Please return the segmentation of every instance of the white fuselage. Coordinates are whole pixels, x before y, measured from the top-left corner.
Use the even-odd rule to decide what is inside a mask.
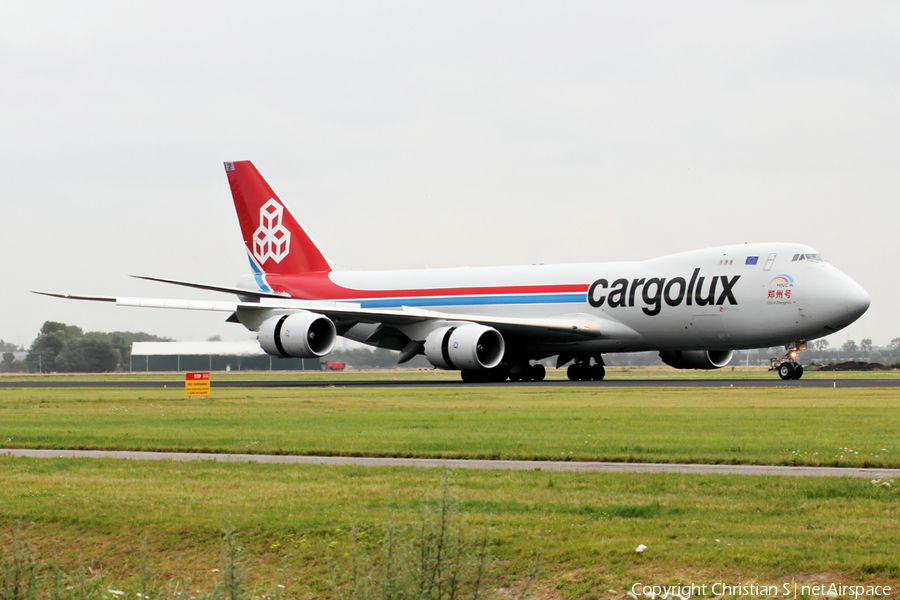
[[[869,296],[855,281],[819,257],[814,249],[800,244],[756,243],[705,249],[641,261],[626,262],[369,272],[335,271],[328,276],[336,287],[334,300],[359,303],[363,308],[419,307],[444,313],[525,318],[544,318],[565,315],[593,315],[611,334],[573,344],[564,344],[568,351],[601,352],[655,350],[729,350],[773,346],[819,338],[839,330],[860,317],[869,306]],[[520,340],[532,351],[558,352],[561,347],[550,339]],[[346,337],[364,341],[372,331],[362,325],[345,333]]]

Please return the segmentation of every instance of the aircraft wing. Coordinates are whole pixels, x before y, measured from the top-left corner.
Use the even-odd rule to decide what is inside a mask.
[[[345,331],[357,323],[377,324],[413,331],[419,330],[425,334],[435,327],[447,324],[476,323],[493,327],[505,335],[544,338],[556,343],[601,338],[627,341],[640,339],[640,335],[629,327],[610,319],[602,319],[586,314],[574,314],[537,318],[500,317],[439,312],[413,307],[402,307],[395,309],[368,309],[352,302],[309,301],[261,296],[258,302],[234,301],[215,301],[128,297],[90,296],[34,291],[37,294],[60,298],[114,303],[118,306],[225,312],[232,313],[266,311],[276,314],[286,314],[300,309],[325,316],[337,322],[341,322]],[[410,330],[415,325],[421,326]]]
[[[157,308],[163,308],[228,312],[234,312],[241,303],[237,302],[208,301],[198,300],[172,299],[143,298],[100,296],[88,296],[35,291],[32,293],[48,296],[69,299],[105,302],[114,303],[118,306]]]
[[[610,337],[614,329],[620,334],[626,334],[625,329],[631,329],[613,321],[601,320],[587,314],[573,314],[542,318],[502,317],[448,313],[411,307],[402,307],[398,309],[366,309],[337,306],[332,307],[312,305],[304,309],[338,320],[352,319],[364,322],[398,326],[432,322],[439,323],[475,323],[494,327],[502,333],[527,336],[531,335],[554,334],[554,338],[565,337],[581,340],[605,336]]]

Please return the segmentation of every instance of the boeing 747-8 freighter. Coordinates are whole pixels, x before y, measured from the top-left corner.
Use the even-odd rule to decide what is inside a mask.
[[[203,301],[48,294],[61,297],[112,302],[124,306],[220,311],[230,314],[228,319],[256,332],[263,351],[275,357],[319,358],[332,350],[337,336],[399,352],[400,364],[422,353],[436,368],[460,370],[464,381],[543,380],[545,367],[533,362],[557,355],[557,368],[568,364],[569,379],[604,379],[604,353],[657,351],[664,362],[676,368],[715,369],[728,365],[735,350],[785,345],[787,353],[778,373],[784,379],[798,379],[803,369],[794,359],[808,341],[839,331],[860,317],[870,305],[868,292],[806,245],[790,243],[755,243],[718,247],[631,262],[361,272],[336,270],[250,161],[224,163],[252,272],[232,287],[147,277],[152,280],[236,295],[237,301]]]

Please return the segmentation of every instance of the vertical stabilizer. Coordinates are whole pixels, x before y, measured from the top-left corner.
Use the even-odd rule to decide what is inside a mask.
[[[225,167],[244,241],[252,265],[256,271],[269,274],[290,274],[314,272],[330,272],[332,268],[319,248],[250,161],[225,162]]]

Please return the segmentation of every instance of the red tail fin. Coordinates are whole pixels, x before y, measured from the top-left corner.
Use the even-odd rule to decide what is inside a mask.
[[[225,162],[225,168],[231,189],[245,245],[253,268],[265,273],[291,274],[323,271],[328,272],[333,270],[324,255],[250,161]]]

